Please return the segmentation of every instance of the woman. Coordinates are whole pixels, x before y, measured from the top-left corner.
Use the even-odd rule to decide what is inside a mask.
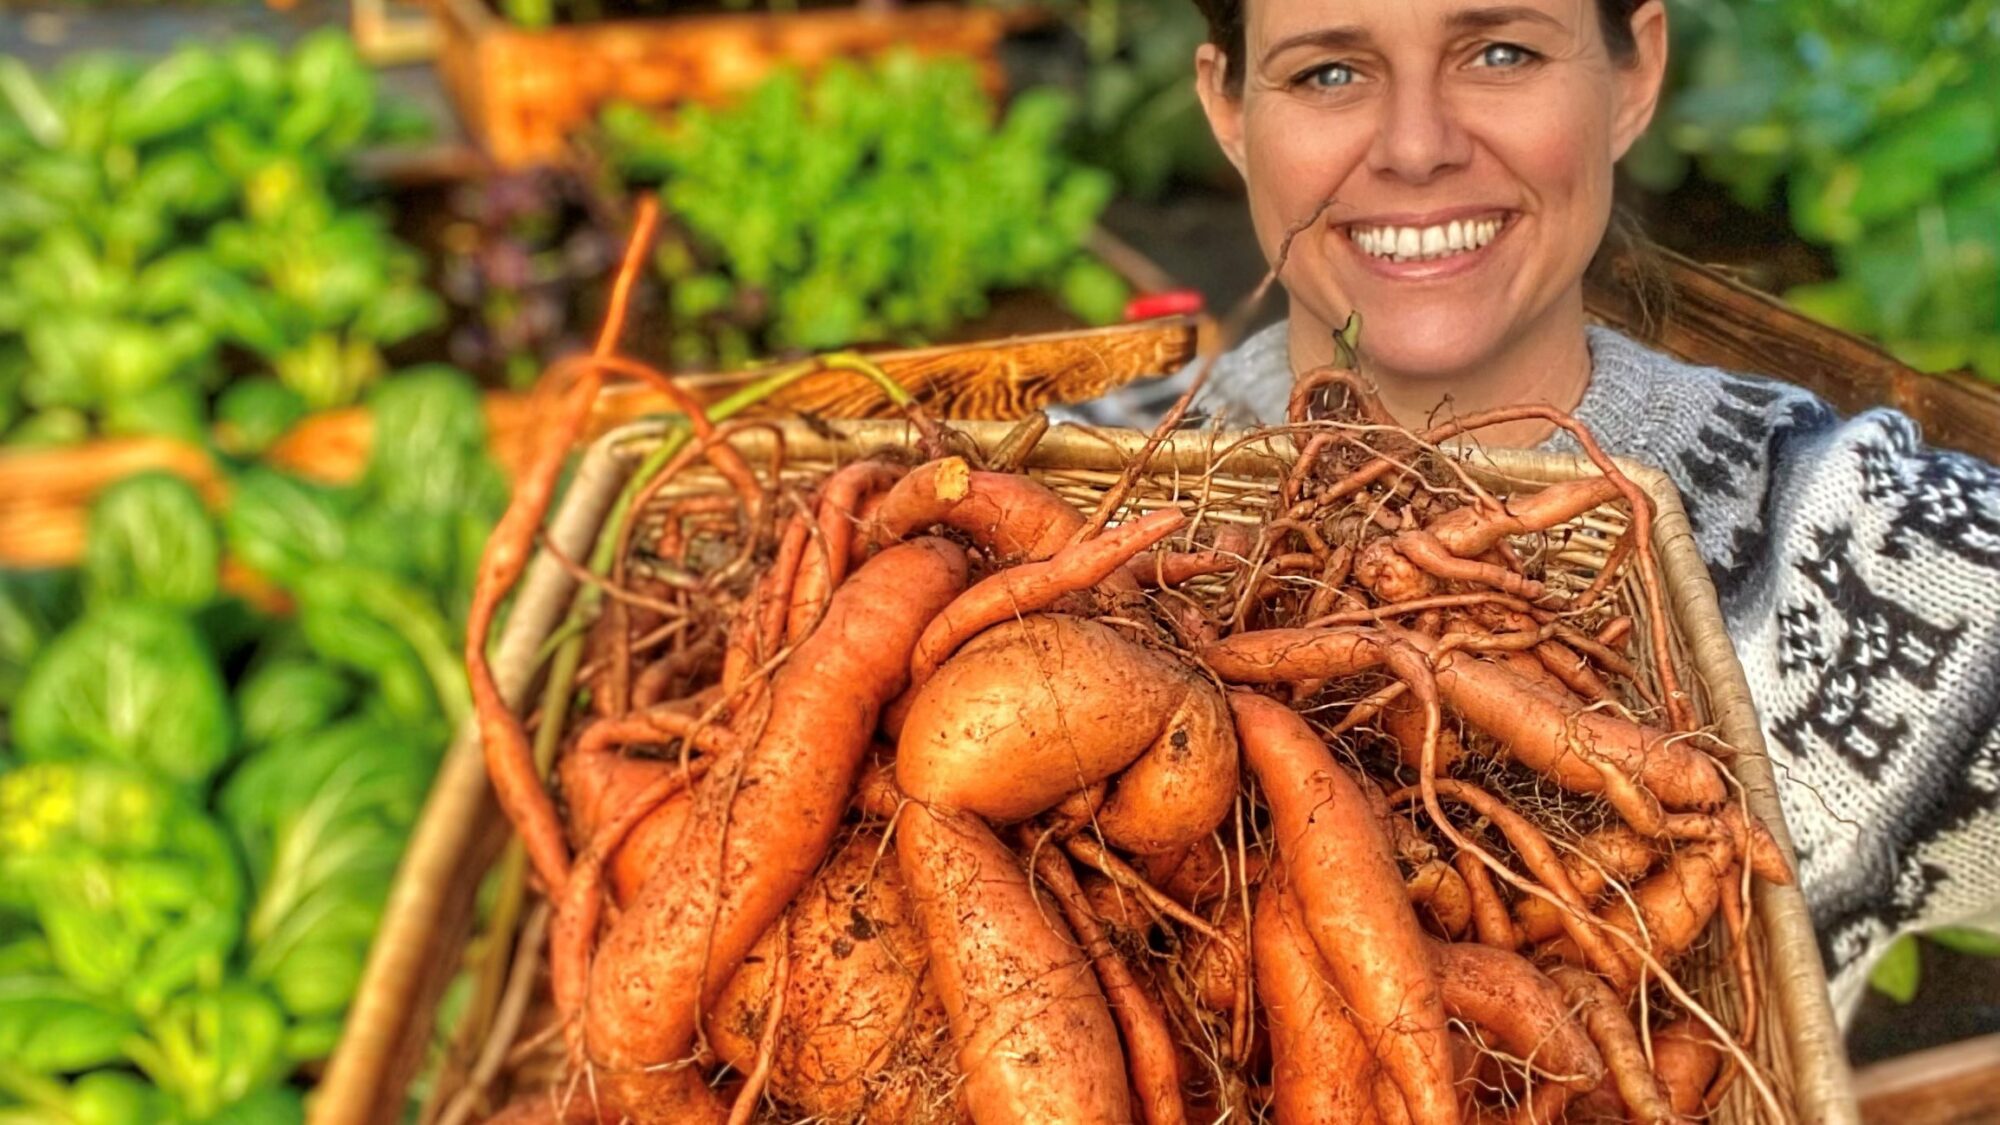
[[[1333,359],[1333,330],[1359,312],[1361,365],[1402,423],[1420,429],[1433,414],[1539,401],[1574,412],[1611,452],[1663,468],[1681,489],[1764,721],[1839,1009],[1851,1013],[1874,955],[1901,931],[1976,917],[2000,904],[2000,509],[2000,471],[1973,459],[1923,448],[1909,419],[1883,409],[1843,422],[1817,398],[1789,385],[1683,365],[1616,333],[1586,326],[1582,281],[1612,218],[1613,166],[1648,126],[1660,94],[1668,34],[1662,0],[1199,0],[1211,30],[1196,59],[1197,88],[1217,140],[1244,178],[1262,251],[1273,262],[1292,231],[1280,274],[1291,315],[1221,359],[1200,405],[1240,422],[1281,420],[1292,375]],[[1147,424],[1186,383],[1183,376],[1082,408],[1087,420]],[[1539,422],[1486,431],[1487,444],[1573,448]]]

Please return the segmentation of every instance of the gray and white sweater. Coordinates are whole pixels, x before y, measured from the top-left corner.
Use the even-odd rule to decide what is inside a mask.
[[[1803,882],[1842,1017],[1852,1014],[1875,956],[1899,933],[1941,924],[2000,922],[2000,469],[1971,457],[1925,448],[1911,419],[1882,408],[1843,421],[1824,401],[1793,385],[1684,364],[1607,329],[1590,329],[1593,379],[1575,413],[1608,452],[1662,468],[1679,487],[1764,725],[1788,821],[1800,849]],[[1282,322],[1254,336],[1220,360],[1196,409],[1244,424],[1282,420],[1292,376]],[[1150,426],[1187,385],[1191,370],[1066,411],[1065,417],[1105,424]],[[1547,448],[1573,450],[1563,434]]]

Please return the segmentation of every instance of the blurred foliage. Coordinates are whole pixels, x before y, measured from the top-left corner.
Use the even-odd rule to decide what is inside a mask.
[[[478,389],[450,369],[421,369],[380,385],[368,397],[376,434],[365,474],[350,486],[319,486],[260,467],[231,480],[232,510],[218,522],[189,484],[165,475],[136,476],[108,489],[93,507],[82,574],[0,574],[0,1003],[0,1122],[75,1125],[283,1125],[303,1119],[293,1072],[330,1054],[433,771],[469,706],[456,652],[479,550],[507,492],[488,455]],[[297,612],[278,617],[240,602],[216,581],[223,550],[286,593]]]
[[[0,442],[61,444],[102,432],[202,438],[211,412],[210,398],[233,376],[262,373],[258,391],[229,395],[215,410],[231,423],[232,440],[264,443],[305,410],[352,403],[386,368],[381,349],[436,324],[442,305],[421,283],[421,261],[396,240],[346,172],[345,161],[364,144],[411,131],[411,122],[378,99],[375,80],[344,35],[326,30],[310,36],[287,54],[260,40],[183,47],[147,66],[116,57],[81,56],[44,80],[15,58],[0,58]]]
[[[1674,6],[1676,81],[1662,118],[1629,166],[1648,187],[1671,188],[1693,167],[1752,208],[1781,207],[1801,237],[1831,250],[1837,278],[1791,291],[1786,297],[1814,316],[1879,339],[1912,364],[1932,370],[1967,366],[2000,380],[2000,77],[2000,0],[1911,0],[1893,5],[1852,0],[1687,0]]]
[[[728,109],[686,106],[663,123],[629,105],[611,107],[602,118],[603,142],[612,165],[625,183],[658,184],[673,227],[663,233],[654,262],[670,285],[671,358],[675,364],[736,366],[759,356],[877,342],[913,342],[934,337],[987,311],[989,294],[1006,289],[1044,289],[1089,323],[1115,321],[1127,295],[1123,280],[1081,248],[1114,187],[1109,176],[1067,158],[1060,147],[1073,110],[1068,98],[1048,88],[1023,91],[998,115],[969,62],[896,53],[870,64],[831,63],[811,81],[780,71]]]
[[[1979,927],[1956,926],[1943,927],[1917,934],[1905,934],[1893,942],[1870,971],[1870,985],[1876,991],[1901,1004],[1910,1003],[1917,995],[1922,983],[1922,943],[1927,942],[1963,955],[1988,958],[2000,958],[2000,933]]]
[[[1228,166],[1212,137],[1195,91],[1193,57],[1207,34],[1207,24],[1191,0],[1067,0],[1053,6],[1083,41],[1087,65],[1080,77],[1081,118],[1070,151],[1117,176],[1121,194],[1154,201],[1187,182],[1223,182]]]
[[[447,228],[439,261],[439,291],[458,314],[449,342],[451,362],[467,369],[487,373],[516,388],[529,387],[546,363],[573,346],[588,347],[588,340],[578,338],[594,322],[596,310],[584,308],[583,295],[603,290],[617,263],[622,227],[608,206],[582,177],[567,169],[545,168],[497,172],[456,186],[447,201]]]

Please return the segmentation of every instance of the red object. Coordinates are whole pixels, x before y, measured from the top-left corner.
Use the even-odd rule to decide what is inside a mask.
[[[1176,316],[1195,315],[1203,311],[1205,303],[1202,293],[1193,289],[1177,289],[1161,292],[1138,295],[1129,300],[1124,311],[1124,319],[1129,322]]]

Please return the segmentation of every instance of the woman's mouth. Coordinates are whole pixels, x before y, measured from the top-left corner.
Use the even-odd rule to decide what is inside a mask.
[[[1427,225],[1396,225],[1350,224],[1344,228],[1349,239],[1372,264],[1389,265],[1442,262],[1470,257],[1491,244],[1511,224],[1512,212],[1493,212]]]

